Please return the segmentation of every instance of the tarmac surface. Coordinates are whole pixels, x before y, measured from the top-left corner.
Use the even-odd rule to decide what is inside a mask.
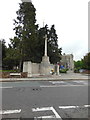
[[[89,114],[90,106],[88,99],[89,87],[89,75],[85,74],[68,72],[68,73],[65,74],[63,73],[59,75],[43,76],[34,76],[30,78],[6,78],[0,79],[1,83],[0,81],[1,87],[0,85],[0,90],[2,90],[2,105],[0,109],[0,115],[2,115],[3,120],[21,120],[21,118],[24,120],[26,120],[23,118],[33,118],[33,120],[40,120],[42,117],[42,120],[50,120],[54,119],[65,120],[74,120],[78,118],[85,120],[87,120],[88,116],[90,118]]]

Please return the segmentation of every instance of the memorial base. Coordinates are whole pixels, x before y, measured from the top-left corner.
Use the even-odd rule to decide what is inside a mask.
[[[50,72],[52,68],[52,65],[50,64],[49,57],[47,56],[43,56],[42,59],[42,61],[40,65],[40,71],[41,75],[50,75]]]

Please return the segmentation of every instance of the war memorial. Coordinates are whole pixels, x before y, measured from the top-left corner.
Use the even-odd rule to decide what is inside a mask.
[[[58,65],[50,64],[49,57],[47,54],[47,35],[45,35],[45,52],[43,58],[42,56],[42,61],[39,65],[39,63],[32,63],[31,61],[27,61],[23,63],[23,72],[27,72],[27,77],[37,76],[38,74],[38,76],[41,75],[51,75],[51,70],[53,69],[56,74],[59,75],[59,65],[57,64]]]

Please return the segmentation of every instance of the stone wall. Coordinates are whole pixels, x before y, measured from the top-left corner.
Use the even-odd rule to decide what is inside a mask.
[[[40,64],[36,63],[32,63],[32,74],[36,75],[40,75]]]
[[[26,61],[28,62],[24,62],[23,65],[23,72],[27,72],[29,74],[26,76],[31,77],[33,76],[31,75],[39,75],[40,73],[40,64],[36,63],[32,63],[31,61]]]

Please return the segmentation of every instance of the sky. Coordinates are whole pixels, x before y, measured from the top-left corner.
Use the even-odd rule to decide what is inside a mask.
[[[58,44],[62,49],[62,55],[63,53],[68,54],[73,54],[74,56],[74,60],[81,60],[82,57],[86,55],[87,52],[88,54],[88,0],[32,0],[32,2],[34,6],[36,9],[36,18],[37,22],[35,23],[39,24],[39,27],[43,27],[43,22],[48,25],[49,29],[54,23],[56,31],[56,32],[58,36]],[[13,38],[15,35],[14,31],[13,30],[14,27],[13,22],[14,24],[13,19],[16,19],[17,15],[16,16],[16,12],[19,8],[19,3],[21,3],[21,0],[9,0],[5,1],[4,0],[0,1],[0,39],[5,39],[6,42],[9,43],[9,38]]]

